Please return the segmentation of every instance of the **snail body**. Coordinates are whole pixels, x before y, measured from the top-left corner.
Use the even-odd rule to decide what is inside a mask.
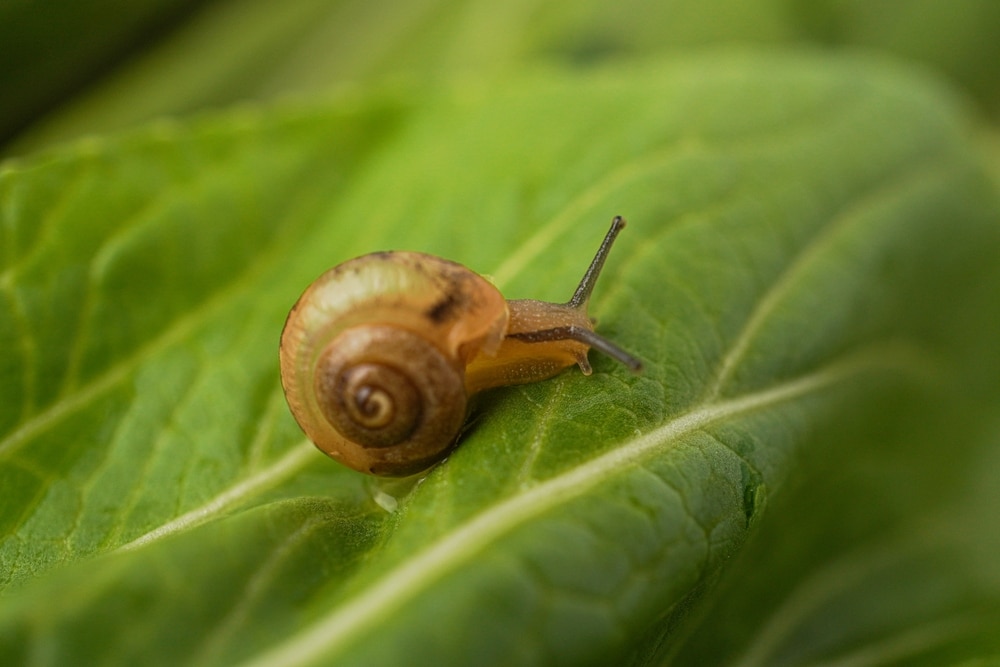
[[[308,437],[325,453],[349,467],[367,474],[401,476],[421,471],[446,456],[455,443],[466,416],[468,397],[485,388],[543,380],[576,363],[589,376],[588,349],[594,346],[639,372],[639,361],[596,333],[586,310],[589,297],[611,245],[626,221],[617,217],[572,299],[564,305],[527,299],[508,301],[489,280],[454,262],[418,252],[379,252],[352,259],[327,271],[306,289],[290,312],[283,331],[279,351],[282,384],[290,410]]]

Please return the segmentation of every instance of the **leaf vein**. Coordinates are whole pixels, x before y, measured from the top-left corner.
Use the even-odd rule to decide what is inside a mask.
[[[664,424],[607,452],[553,477],[480,513],[385,575],[374,585],[269,651],[246,663],[254,667],[307,664],[332,652],[344,651],[356,636],[372,628],[384,614],[404,604],[445,574],[484,549],[505,534],[544,512],[569,502],[655,454],[664,451],[682,438],[707,425],[765,409],[814,393],[864,372],[887,367],[894,368],[902,362],[907,370],[912,362],[909,355],[888,354],[882,346],[873,346],[811,373],[766,389],[716,403],[702,405],[670,420]]]
[[[929,158],[906,166],[902,172],[895,173],[886,181],[880,183],[858,200],[851,200],[846,209],[832,217],[803,249],[795,255],[792,261],[757,301],[744,325],[718,366],[714,379],[709,383],[702,399],[705,403],[718,398],[737,370],[739,364],[745,357],[756,336],[789,293],[795,288],[802,274],[808,271],[845,229],[864,219],[867,211],[885,201],[895,198],[911,189],[914,183],[926,179],[929,175],[940,171],[940,166]]]
[[[251,612],[254,604],[263,599],[269,585],[276,581],[283,563],[293,556],[296,549],[306,542],[312,534],[326,525],[320,517],[313,516],[306,520],[291,534],[275,546],[268,558],[262,561],[253,574],[248,577],[242,589],[242,595],[234,601],[228,613],[218,619],[214,630],[204,633],[205,640],[200,649],[194,650],[188,664],[218,664],[227,642],[231,642]]]
[[[97,301],[99,276],[103,274],[121,247],[131,235],[142,229],[146,223],[156,220],[156,213],[166,208],[171,198],[177,196],[178,189],[167,188],[160,191],[157,196],[118,224],[114,233],[103,239],[100,245],[94,252],[88,266],[87,287],[84,291],[84,300],[79,312],[76,326],[69,329],[76,332],[69,356],[62,391],[62,395],[70,392],[78,381],[78,375],[93,323],[92,315]],[[202,180],[206,180],[209,170],[204,170]]]
[[[286,244],[278,242],[271,244],[230,281],[219,286],[213,295],[208,297],[198,305],[179,317],[159,335],[137,348],[135,352],[112,365],[102,374],[51,404],[48,408],[23,423],[0,440],[0,457],[22,446],[34,436],[72,414],[125,380],[147,358],[183,340],[199,328],[224,306],[243,294],[251,292],[255,282],[268,266],[275,264],[283,257]]]
[[[116,551],[129,551],[176,533],[192,528],[227,513],[247,499],[275,486],[292,477],[311,463],[317,460],[315,447],[309,441],[304,441],[290,449],[279,459],[272,464],[216,496],[206,503],[118,547]]]
[[[24,366],[21,381],[21,420],[26,419],[33,411],[36,398],[37,370],[36,364],[38,348],[36,341],[30,330],[28,318],[22,302],[13,286],[6,283],[0,283],[7,294],[17,332],[17,339],[20,344]]]
[[[65,216],[67,207],[71,205],[86,181],[89,173],[81,162],[72,179],[68,179],[64,186],[60,187],[58,197],[49,204],[46,215],[39,221],[34,243],[24,251],[20,258],[10,263],[0,275],[0,284],[14,284],[18,275],[46,246],[52,238],[52,232],[61,217]],[[29,167],[26,171],[33,169]]]
[[[657,151],[641,159],[627,162],[611,172],[579,193],[546,223],[538,227],[534,234],[513,251],[491,274],[496,284],[503,285],[509,282],[557,240],[568,232],[572,225],[615,191],[678,158],[678,153],[673,147],[669,150]]]

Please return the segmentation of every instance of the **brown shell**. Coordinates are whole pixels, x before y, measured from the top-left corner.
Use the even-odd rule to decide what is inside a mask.
[[[281,379],[291,411],[307,435],[322,450],[351,468],[371,474],[404,475],[421,470],[444,456],[453,444],[465,417],[466,401],[464,370],[467,362],[481,352],[494,353],[502,341],[508,322],[507,304],[497,289],[484,278],[456,263],[417,252],[376,253],[351,260],[326,272],[308,288],[290,312],[282,334],[280,350]]]

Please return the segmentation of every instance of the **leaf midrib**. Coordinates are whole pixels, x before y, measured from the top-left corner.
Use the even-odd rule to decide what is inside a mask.
[[[348,648],[352,639],[377,626],[378,621],[484,550],[508,533],[539,515],[582,496],[598,485],[612,480],[646,460],[667,450],[693,432],[741,416],[761,411],[812,394],[866,372],[894,369],[917,374],[924,365],[924,353],[900,341],[872,345],[844,357],[812,373],[739,397],[697,406],[654,429],[482,511],[384,576],[374,585],[324,616],[320,617],[278,646],[246,663],[244,667],[263,667],[267,665],[301,665]]]

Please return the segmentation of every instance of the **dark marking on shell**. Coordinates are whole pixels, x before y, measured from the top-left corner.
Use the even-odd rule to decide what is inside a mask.
[[[428,309],[425,314],[427,318],[436,324],[441,324],[453,317],[455,313],[461,309],[464,300],[461,294],[456,291],[450,291],[440,300]]]

